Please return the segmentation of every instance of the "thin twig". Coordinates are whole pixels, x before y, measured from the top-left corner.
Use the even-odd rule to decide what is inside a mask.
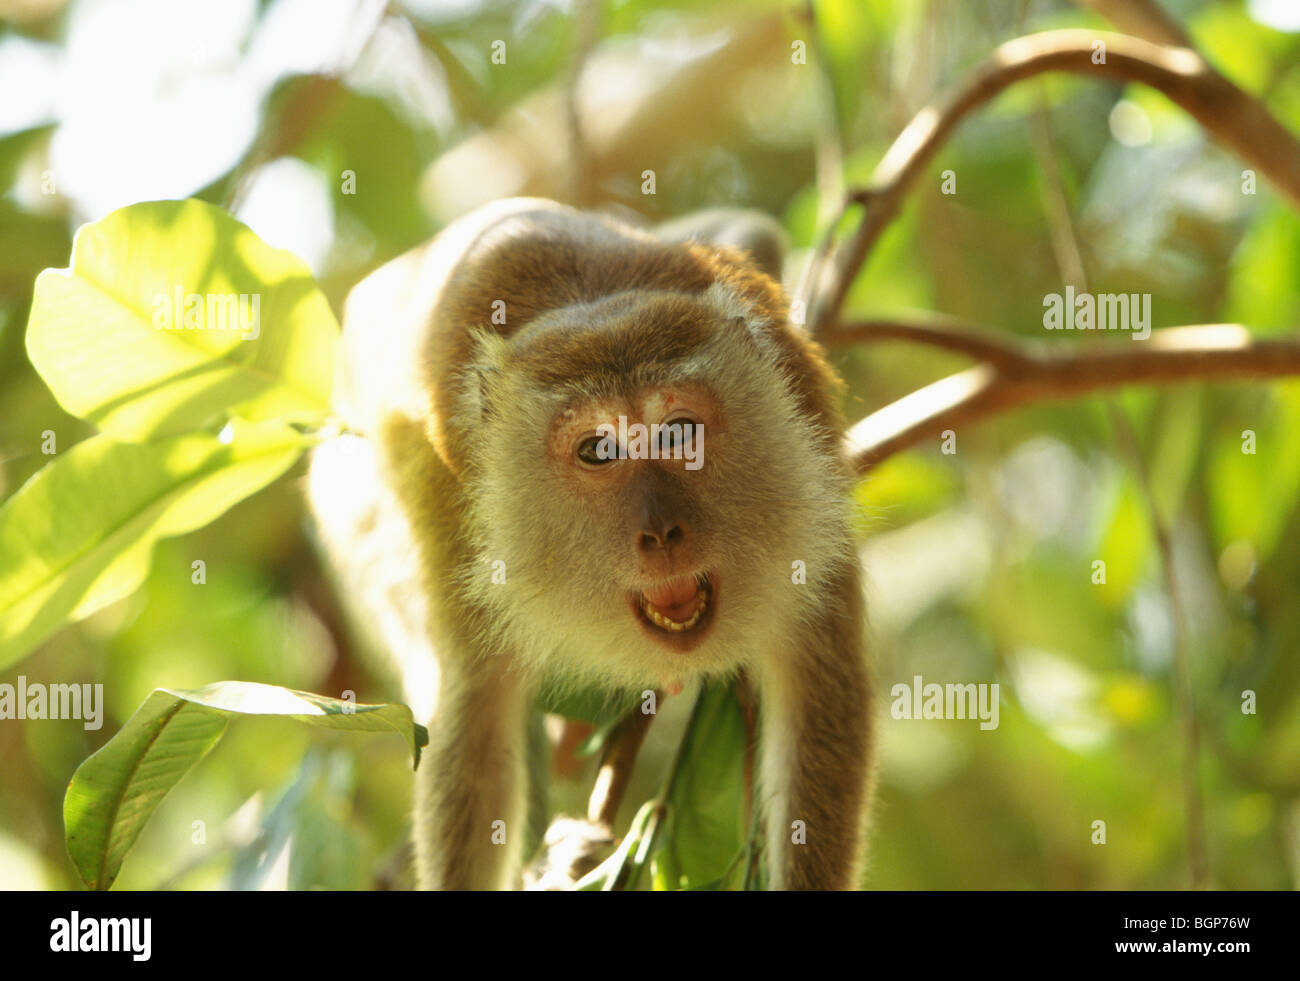
[[[835,247],[836,233],[852,209],[863,204],[868,196],[863,189],[853,189],[844,194],[837,215],[818,233],[816,244],[806,260],[791,297],[791,309],[800,309],[806,312],[814,310],[813,293],[816,284],[821,282],[826,264]],[[811,321],[806,314],[800,324],[811,327]]]
[[[1189,880],[1192,890],[1204,889],[1209,875],[1203,799],[1200,781],[1200,737],[1194,695],[1191,683],[1189,643],[1186,615],[1178,582],[1172,541],[1167,524],[1159,513],[1151,486],[1147,465],[1127,417],[1114,406],[1111,416],[1115,429],[1135,467],[1138,485],[1151,518],[1155,542],[1160,555],[1163,586],[1168,596],[1173,632],[1173,650],[1175,669],[1174,687],[1183,734],[1183,791]]]
[[[807,24],[811,37],[817,82],[815,95],[819,109],[814,135],[815,184],[817,189],[816,246],[807,256],[792,295],[792,307],[806,311],[811,308],[811,290],[834,243],[835,233],[848,209],[856,202],[853,196],[846,197],[843,174],[844,146],[832,61],[820,29],[813,0],[806,0],[802,15]]]

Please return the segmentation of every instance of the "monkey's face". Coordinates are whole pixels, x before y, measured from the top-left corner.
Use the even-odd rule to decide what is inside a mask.
[[[726,413],[706,383],[681,379],[654,385],[630,386],[625,394],[596,397],[576,395],[552,418],[546,448],[548,466],[591,516],[602,516],[610,543],[608,569],[625,587],[627,607],[642,636],[669,651],[685,654],[697,648],[710,632],[720,608],[722,583],[715,537],[718,522],[710,505],[710,476],[703,473],[706,456],[727,442]]]
[[[800,408],[761,333],[704,299],[676,296],[632,305],[611,300],[581,311],[581,320],[535,324],[496,351],[470,493],[479,563],[467,579],[507,629],[508,641],[534,660],[560,660],[577,671],[618,683],[664,683],[736,668],[770,645],[786,643],[803,613],[816,605],[817,579],[850,554],[843,480],[834,456]],[[492,568],[503,574],[490,586]]]

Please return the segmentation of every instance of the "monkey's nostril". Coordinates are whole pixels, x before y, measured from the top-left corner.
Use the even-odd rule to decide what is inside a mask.
[[[660,550],[666,550],[675,546],[680,546],[685,540],[685,533],[680,525],[675,524],[665,531],[655,531],[643,530],[639,535],[637,541],[637,548],[643,552],[650,552]]]

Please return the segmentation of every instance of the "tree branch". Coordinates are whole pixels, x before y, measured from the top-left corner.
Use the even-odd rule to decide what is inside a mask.
[[[876,169],[869,187],[847,201],[851,205],[862,200],[866,212],[849,239],[820,270],[812,294],[817,302],[809,321],[814,336],[838,318],[849,288],[881,234],[900,209],[905,194],[966,115],[1019,81],[1055,70],[1125,82],[1139,82],[1158,90],[1194,117],[1210,134],[1267,177],[1292,205],[1300,209],[1300,141],[1276,121],[1262,104],[1215,71],[1190,47],[1169,48],[1122,34],[1063,29],[1010,40],[997,48],[991,58],[948,95],[920,111],[898,137]],[[1094,64],[1094,44],[1103,42],[1105,62]]]
[[[1150,339],[1130,347],[1123,341],[1068,351],[1041,349],[1040,345],[1019,347],[997,340],[998,360],[987,358],[979,365],[932,383],[872,413],[851,428],[846,440],[857,473],[864,474],[885,458],[944,432],[1003,411],[1039,402],[1059,400],[1135,383],[1150,384],[1271,378],[1300,375],[1300,338],[1257,339],[1240,325],[1224,324],[1167,328],[1152,332]],[[857,333],[857,340],[905,339],[958,351],[951,327],[908,325],[892,321],[848,325],[844,330]],[[963,352],[984,358],[975,348],[988,342],[984,333]]]
[[[897,340],[919,343],[942,348],[980,360],[1012,372],[1031,370],[1035,362],[1029,351],[989,329],[936,315],[924,321],[889,319],[860,320],[840,325],[822,341],[830,349],[862,343]]]

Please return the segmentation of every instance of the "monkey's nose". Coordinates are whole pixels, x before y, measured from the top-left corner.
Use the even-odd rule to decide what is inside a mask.
[[[665,521],[655,522],[645,522],[637,538],[637,549],[643,554],[652,554],[658,552],[668,552],[686,542],[686,532],[681,522],[669,519]]]

